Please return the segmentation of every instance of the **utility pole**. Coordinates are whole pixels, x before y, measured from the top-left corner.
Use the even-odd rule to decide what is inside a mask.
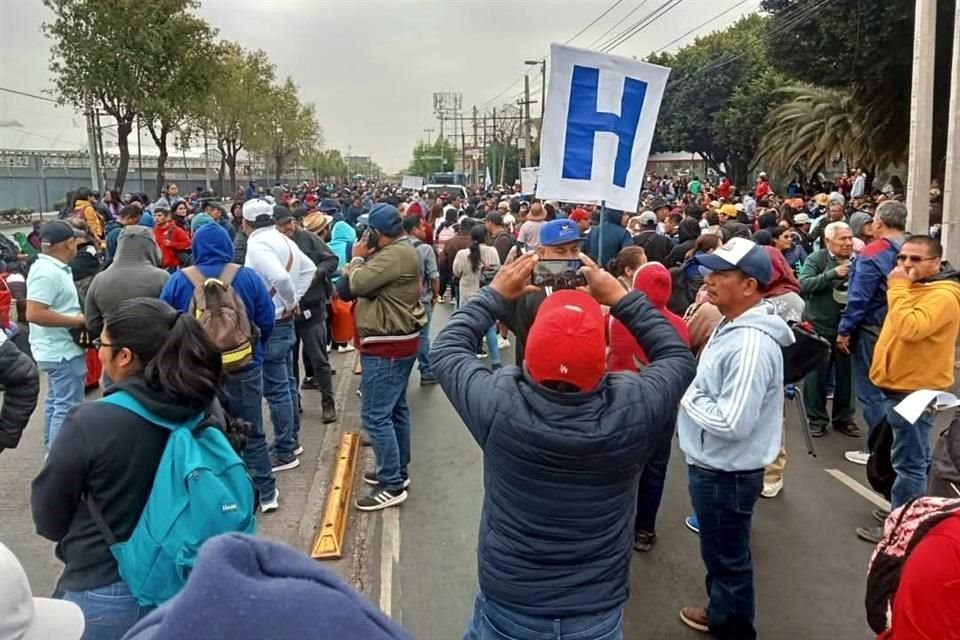
[[[98,170],[102,170],[101,176],[101,185],[104,190],[107,186],[106,163],[103,142],[103,132],[100,120],[100,114],[99,110],[94,110],[93,113],[98,152]]]
[[[93,108],[90,100],[88,99],[86,105],[86,109],[85,113],[88,143],[88,152],[90,160],[91,184],[92,190],[100,192],[100,180],[96,136],[93,118]]]
[[[427,146],[431,146],[432,142],[431,141],[431,135],[435,129],[431,128],[426,128],[422,130],[426,133],[427,137]]]
[[[139,115],[137,115],[137,143],[138,165],[139,180],[141,193],[145,192],[142,157],[141,140],[142,135],[141,132],[141,119]]]
[[[943,221],[941,229],[941,240],[944,244],[945,256],[953,265],[960,264],[960,0],[956,0],[956,6],[951,75],[951,88],[949,104],[949,118],[946,154],[945,179],[943,193]]]
[[[479,148],[478,131],[478,110],[475,105],[473,108],[473,118],[472,122],[473,126],[473,150],[472,162],[474,177],[474,184],[479,184],[478,166],[477,159],[477,152]]]
[[[204,128],[203,134],[204,150],[204,162],[205,184],[205,188],[208,192],[211,190],[209,161],[208,148],[208,140],[207,133]],[[221,196],[224,194],[217,194]]]
[[[497,146],[497,110],[495,106],[492,111],[492,136],[493,140],[492,151],[492,156],[491,163],[493,167],[493,181],[497,184],[501,184],[497,179],[497,167],[498,167],[496,154]]]
[[[911,114],[908,165],[908,177],[906,201],[908,212],[907,230],[914,234],[927,234],[929,230],[929,191],[932,164],[931,149],[933,132],[934,72],[937,3],[926,0],[915,0],[915,26],[911,99]]]
[[[530,97],[529,76],[524,73],[524,100],[523,105],[524,109],[524,113],[525,157],[525,167],[529,167],[531,163],[531,139],[530,116]],[[918,0],[919,3],[924,0]]]

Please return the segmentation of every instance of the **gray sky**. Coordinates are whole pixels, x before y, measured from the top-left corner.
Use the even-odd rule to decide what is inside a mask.
[[[387,171],[399,171],[408,164],[413,146],[424,136],[423,128],[438,128],[432,113],[433,91],[460,91],[465,111],[488,102],[524,72],[524,60],[546,56],[550,42],[564,43],[608,8],[616,0],[369,0],[335,1],[311,0],[203,0],[199,13],[227,39],[236,41],[249,49],[263,49],[276,66],[279,77],[292,76],[301,89],[301,99],[314,102],[328,147],[371,156]],[[7,25],[0,43],[0,86],[38,94],[49,88],[49,43],[40,31],[41,23],[51,16],[39,0],[0,0],[0,24]],[[16,120],[24,126],[14,130],[39,148],[49,147],[53,137],[83,145],[82,119],[67,108],[0,92],[0,120]],[[612,52],[620,55],[641,57],[736,4],[735,0],[687,0]],[[660,5],[660,0],[623,0],[605,17],[570,44],[586,48],[621,20],[601,44]],[[760,0],[749,0],[702,30],[701,34],[723,27],[757,7]],[[518,82],[492,106],[496,106],[522,91],[522,82]],[[669,48],[674,49],[694,39],[694,33]],[[531,106],[533,115],[538,115],[539,105]]]

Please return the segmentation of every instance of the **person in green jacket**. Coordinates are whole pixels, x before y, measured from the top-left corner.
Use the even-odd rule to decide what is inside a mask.
[[[803,398],[813,437],[824,436],[831,422],[835,430],[855,438],[861,434],[854,421],[855,406],[851,360],[849,355],[838,350],[835,345],[841,313],[845,306],[850,262],[853,250],[853,235],[850,226],[843,221],[830,223],[824,230],[826,248],[817,250],[806,259],[799,274],[801,293],[806,302],[803,319],[811,323],[818,334],[834,344],[830,357],[813,370],[803,381]],[[836,371],[832,407],[832,419],[826,406],[828,378],[831,367]]]

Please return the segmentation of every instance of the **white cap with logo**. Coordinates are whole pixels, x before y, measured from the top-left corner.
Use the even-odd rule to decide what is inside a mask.
[[[77,605],[67,601],[33,596],[27,577],[19,561],[7,547],[0,543],[0,639],[33,640],[79,640],[83,634],[85,626],[83,613]]]

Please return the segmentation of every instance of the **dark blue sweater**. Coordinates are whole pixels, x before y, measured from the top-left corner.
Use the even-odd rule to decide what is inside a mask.
[[[629,571],[638,478],[657,445],[670,435],[677,403],[696,373],[692,355],[663,316],[638,291],[629,294],[613,307],[612,314],[629,328],[652,361],[642,373],[607,373],[593,391],[569,394],[559,393],[535,384],[522,369],[511,365],[491,373],[475,356],[487,329],[504,313],[505,300],[490,288],[483,289],[454,314],[434,343],[429,359],[442,388],[483,452],[485,493],[478,540],[478,572],[480,589],[489,599],[519,613],[550,618],[601,612],[623,604],[628,597]]]

